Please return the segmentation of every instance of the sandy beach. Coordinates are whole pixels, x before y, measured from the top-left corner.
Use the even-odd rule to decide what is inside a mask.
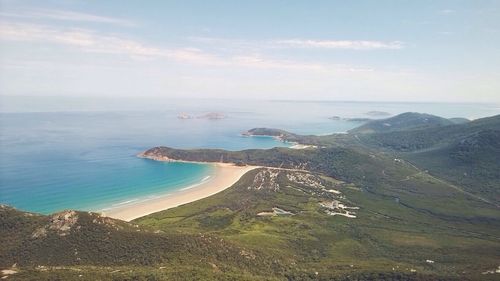
[[[289,148],[294,149],[303,149],[312,148],[316,148],[318,147],[314,145],[310,145],[298,144],[299,143],[295,144],[289,147]]]
[[[231,186],[239,180],[245,173],[259,167],[255,166],[238,166],[228,163],[209,163],[215,166],[215,173],[207,180],[199,184],[187,189],[177,191],[171,194],[149,200],[120,206],[101,213],[105,216],[128,221],[153,213],[171,208],[207,197],[217,193]]]

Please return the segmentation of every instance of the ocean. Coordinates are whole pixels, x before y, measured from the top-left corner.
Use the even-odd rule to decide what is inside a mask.
[[[70,104],[66,102],[28,103],[12,98],[4,98],[0,116],[0,203],[10,205],[23,210],[47,214],[66,209],[98,211],[171,193],[186,188],[210,177],[215,170],[209,165],[186,163],[166,163],[137,158],[137,154],[151,147],[161,145],[179,148],[221,148],[231,150],[254,148],[267,148],[291,145],[268,137],[243,137],[240,132],[256,127],[281,128],[298,134],[325,134],[346,132],[362,123],[342,120],[332,120],[327,117],[338,116],[345,118],[370,117],[366,113],[370,111],[384,111],[393,115],[408,111],[430,113],[445,117],[458,117],[477,118],[500,114],[500,105],[491,104],[389,103],[312,101],[308,102],[282,101],[190,100],[181,100],[154,102],[105,103],[86,100]],[[179,114],[184,113],[196,117],[210,112],[219,112],[225,115],[224,119],[212,120],[204,118],[178,119]]]

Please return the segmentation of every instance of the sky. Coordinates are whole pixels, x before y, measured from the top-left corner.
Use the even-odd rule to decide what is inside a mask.
[[[0,0],[0,96],[142,98],[191,98],[378,101],[469,102],[500,103],[500,1],[491,0],[447,1],[395,1],[294,1],[260,0],[252,1],[112,1],[49,0],[45,1]]]

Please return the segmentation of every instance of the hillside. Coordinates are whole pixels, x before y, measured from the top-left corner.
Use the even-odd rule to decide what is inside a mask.
[[[444,118],[428,114],[409,112],[403,113],[393,117],[384,119],[376,120],[371,121],[365,124],[353,129],[348,132],[353,133],[359,133],[363,134],[370,133],[380,133],[398,131],[414,130],[421,129],[434,128],[448,125],[455,124],[454,122]]]
[[[291,133],[280,129],[268,128],[253,128],[243,133],[243,135],[250,136],[272,136],[279,137],[288,136],[295,135]]]
[[[374,160],[367,164],[365,168],[372,167],[372,171],[368,172],[351,183],[315,173],[266,168],[249,172],[233,187],[211,197],[176,208],[137,219],[135,223],[167,231],[174,229],[186,233],[210,233],[253,250],[272,253],[275,260],[283,261],[292,269],[285,276],[290,280],[486,280],[495,276],[482,275],[486,268],[496,267],[497,255],[500,245],[496,239],[500,224],[500,215],[481,202],[474,200],[441,182],[415,170],[409,165],[375,156]],[[344,167],[353,168],[360,164],[354,161]]]
[[[313,135],[300,135],[289,132],[284,130],[271,128],[254,128],[242,133],[242,135],[251,137],[252,136],[267,136],[274,137],[282,141],[288,142],[295,143],[307,144],[316,145],[321,143],[321,137]]]
[[[455,124],[421,129],[397,131],[382,133],[359,135],[358,136],[365,144],[382,148],[385,148],[397,151],[416,151],[431,148],[435,146],[446,145],[454,142],[460,139],[484,130],[500,130],[500,115],[479,119],[463,124]]]
[[[449,181],[464,187],[471,192],[490,199],[491,202],[500,202],[500,160],[500,130],[483,130],[461,138],[448,145],[427,151],[410,153],[405,156],[415,163],[429,170],[443,178]]]
[[[179,278],[184,281],[194,275],[202,279],[215,279],[213,264],[217,265],[218,269],[225,272],[228,279],[263,280],[256,268],[264,269],[268,266],[263,255],[259,255],[262,259],[248,259],[240,253],[245,251],[256,254],[214,237],[197,233],[190,235],[172,232],[167,234],[162,231],[101,216],[94,213],[71,211],[66,211],[47,216],[19,211],[3,205],[0,208],[0,268],[12,268],[20,273],[11,277],[41,280],[46,278],[52,280],[57,276],[63,280],[97,280],[93,278],[104,280],[144,279],[149,276],[165,279]],[[217,279],[225,276],[218,275]],[[84,279],[77,277],[83,275]]]
[[[217,149],[202,149],[184,150],[165,147],[155,147],[144,152],[140,156],[155,160],[161,160],[165,159],[190,161],[199,162],[217,162],[236,163],[250,165],[275,167],[306,170],[318,172],[340,179],[351,182],[357,180],[362,180],[370,174],[370,178],[376,178],[379,172],[378,168],[385,164],[390,167],[394,166],[392,159],[386,157],[379,159],[374,158],[373,154],[355,149],[338,147],[330,147],[314,149],[303,149],[275,148],[264,150],[258,149],[254,149],[238,151],[229,151]],[[407,174],[413,171],[406,171]]]
[[[437,176],[445,179],[463,188],[468,191],[483,197],[492,202],[500,202],[500,160],[500,153],[498,147],[498,137],[500,130],[500,115],[484,118],[461,124],[456,124],[424,129],[383,133],[365,134],[355,135],[361,144],[372,149],[395,153],[399,157],[409,160],[421,168]]]

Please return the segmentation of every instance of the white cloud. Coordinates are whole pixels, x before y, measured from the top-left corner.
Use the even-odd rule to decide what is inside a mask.
[[[113,35],[104,35],[91,30],[74,28],[62,29],[44,25],[17,23],[4,23],[0,27],[0,39],[11,41],[27,41],[41,43],[54,43],[69,46],[76,47],[85,52],[89,52],[127,55],[131,57],[162,57],[190,61],[197,61],[195,60],[205,61],[208,59],[201,51],[194,49],[165,49],[147,45],[135,40],[128,39]]]
[[[119,35],[104,34],[90,29],[74,28],[28,23],[12,22],[4,22],[0,27],[0,40],[27,41],[42,43],[52,43],[75,47],[85,52],[126,55],[135,60],[148,60],[158,58],[180,62],[213,66],[239,67],[271,69],[330,71],[362,72],[373,71],[373,69],[365,67],[356,67],[268,58],[260,54],[260,51],[271,48],[317,48],[362,50],[385,49],[399,49],[403,47],[403,43],[398,41],[389,42],[373,41],[347,41],[343,40],[337,41],[332,40],[328,41],[296,39],[259,41],[202,37],[189,37],[191,41],[212,45],[231,50],[230,52],[209,53],[200,49],[188,47],[184,48],[169,48],[159,47],[123,37]],[[29,15],[66,20],[75,20],[118,23],[122,20],[64,11],[40,10]]]
[[[58,44],[75,48],[80,51],[116,55],[125,55],[135,60],[164,59],[178,62],[211,66],[236,67],[267,69],[281,69],[288,70],[317,71],[342,70],[351,72],[356,71],[366,71],[365,68],[348,67],[306,62],[268,58],[258,53],[241,53],[230,55],[212,54],[196,48],[168,48],[158,47],[122,37],[117,35],[108,35],[86,29],[68,28],[62,28],[44,25],[9,22],[4,22],[0,27],[0,40],[15,41],[28,41],[32,43],[41,44],[45,43]]]
[[[200,37],[189,37],[188,39],[194,42],[236,48],[245,49],[255,49],[278,48],[314,48],[333,49],[356,50],[381,50],[385,49],[394,50],[404,48],[404,43],[400,41],[393,41],[387,42],[381,41],[359,40],[323,40],[301,39],[260,40],[252,40],[232,39],[222,38]]]
[[[70,11],[63,10],[41,9],[27,9],[21,10],[14,11],[7,13],[4,12],[0,13],[0,17],[11,18],[39,19],[46,20],[72,21],[77,22],[82,22],[101,23],[118,25],[127,26],[133,26],[137,25],[133,22],[128,20],[112,17],[103,16],[85,13]]]
[[[402,42],[398,41],[385,42],[379,41],[353,40],[319,40],[297,39],[289,39],[285,40],[278,40],[273,42],[278,46],[293,48],[313,48],[336,49],[361,50],[369,50],[392,49],[400,49],[404,46]]]
[[[231,64],[238,66],[252,67],[266,69],[270,69],[279,68],[293,70],[323,70],[326,68],[325,65],[320,64],[299,62],[287,60],[275,60],[266,58],[258,54],[252,55],[246,55],[236,56],[232,57]]]

